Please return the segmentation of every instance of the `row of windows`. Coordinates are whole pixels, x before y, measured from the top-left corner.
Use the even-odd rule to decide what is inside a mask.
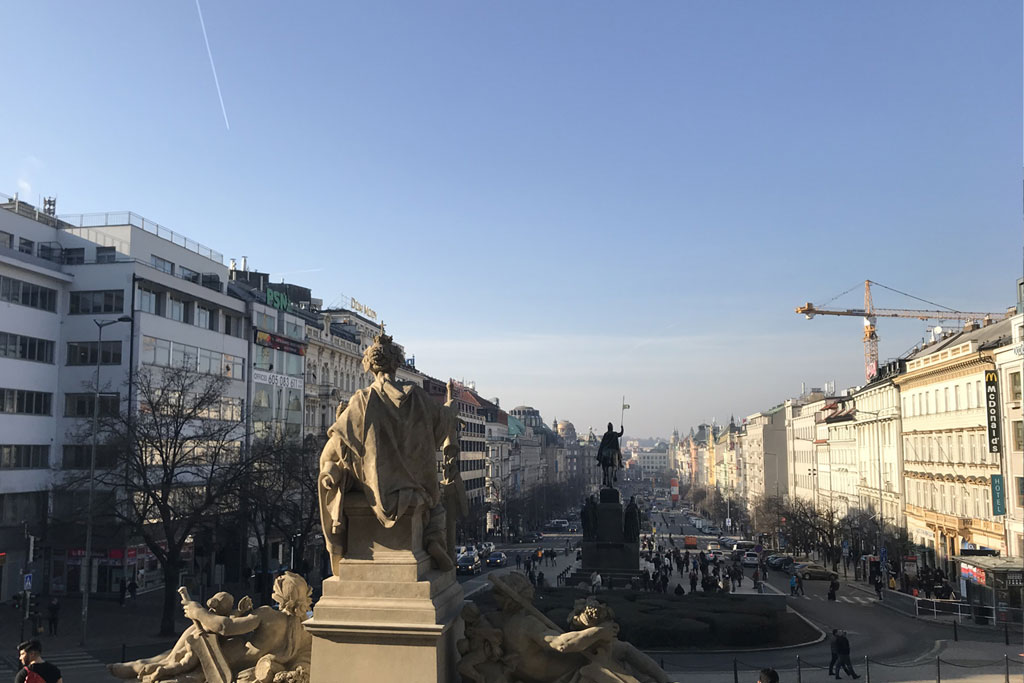
[[[97,290],[95,291],[71,291],[69,297],[70,301],[69,314],[99,314],[124,313],[124,290]]]
[[[485,459],[460,459],[459,462],[460,468],[460,472],[472,471],[485,469],[486,461]]]
[[[64,445],[63,450],[62,469],[89,469],[92,451],[91,445]],[[112,447],[101,444],[97,445],[95,466],[99,469],[106,469],[115,466],[117,461],[117,451]]]
[[[0,413],[32,415],[52,415],[52,393],[17,389],[0,388]]]
[[[943,388],[911,392],[903,398],[903,414],[910,417],[984,407],[984,382],[980,380]],[[1009,377],[1009,400],[1020,401],[1022,395],[1021,372],[1010,372]]]
[[[39,285],[26,282],[6,276],[0,276],[0,301],[16,304],[51,312],[56,312],[57,298],[57,290]]]
[[[52,364],[54,360],[54,345],[53,341],[11,333],[0,332],[0,357],[14,358]]]
[[[42,469],[49,467],[49,445],[0,445],[0,469]]]
[[[244,379],[244,358],[177,342],[146,336],[142,336],[141,362],[145,364],[167,367],[185,367],[206,374],[218,374],[231,378],[240,380]]]
[[[81,418],[92,417],[95,403],[95,393],[65,393],[65,416]],[[120,394],[116,393],[100,393],[99,412],[100,417],[112,417],[118,415],[120,410]]]
[[[67,342],[67,365],[71,366],[88,365],[95,365],[97,361],[98,342]],[[99,359],[100,365],[120,365],[122,361],[122,344],[120,340],[102,342],[102,351]]]
[[[186,300],[164,292],[159,292],[140,287],[137,291],[136,306],[137,310],[217,332],[220,326],[218,312],[197,302]],[[224,314],[224,333],[236,337],[242,337],[242,318]]]
[[[177,266],[177,273],[175,272],[176,268],[174,263],[156,255],[151,255],[151,265],[156,269],[170,275],[176,275],[180,278],[197,284],[201,284],[201,278],[200,273],[184,266]]]
[[[486,448],[484,441],[472,441],[460,439],[459,442],[460,452],[485,452]]]

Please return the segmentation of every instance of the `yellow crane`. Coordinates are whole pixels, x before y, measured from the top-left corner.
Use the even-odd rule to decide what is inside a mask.
[[[1001,319],[1005,313],[983,312],[968,312],[952,310],[922,310],[875,308],[872,302],[871,285],[874,284],[894,292],[907,296],[911,296],[876,282],[864,280],[864,307],[860,309],[838,309],[820,308],[809,302],[795,309],[796,313],[805,315],[808,320],[817,315],[850,316],[863,318],[864,330],[865,377],[869,382],[878,372],[878,339],[876,323],[878,317],[905,318],[924,320],[955,320],[960,321],[994,319]],[[936,304],[919,299],[932,305]]]

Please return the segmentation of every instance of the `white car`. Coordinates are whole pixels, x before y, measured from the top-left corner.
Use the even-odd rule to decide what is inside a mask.
[[[758,567],[760,563],[758,553],[752,551],[748,551],[743,554],[741,562],[743,566],[748,567]]]

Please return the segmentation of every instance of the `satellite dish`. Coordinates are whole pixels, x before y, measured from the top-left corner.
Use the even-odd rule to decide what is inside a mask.
[[[944,329],[940,326],[935,326],[933,331],[935,335],[941,335]]]

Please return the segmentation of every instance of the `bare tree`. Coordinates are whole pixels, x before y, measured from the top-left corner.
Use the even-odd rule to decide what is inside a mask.
[[[116,496],[116,504],[108,510],[130,533],[142,539],[159,563],[164,577],[163,608],[160,635],[173,635],[175,614],[179,611],[178,583],[184,564],[182,555],[187,539],[218,511],[234,508],[241,475],[249,468],[241,446],[244,427],[241,400],[226,396],[230,380],[218,375],[207,375],[185,367],[145,368],[133,373],[134,406],[124,402],[119,413],[103,416],[98,436],[111,456],[95,474],[95,487]],[[66,488],[81,490],[89,484],[85,478],[65,480]],[[78,435],[92,439],[91,424],[84,424]]]

